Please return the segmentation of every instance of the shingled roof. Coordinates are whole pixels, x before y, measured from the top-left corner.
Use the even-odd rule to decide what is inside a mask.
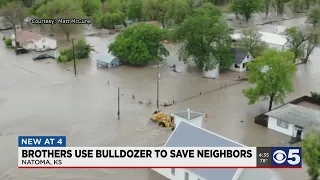
[[[204,129],[191,124],[185,121],[181,121],[178,126],[174,131],[167,141],[164,146],[167,147],[243,147],[244,145],[228,139],[219,135]],[[203,168],[199,169],[195,168],[196,169],[187,169],[191,172],[207,180],[211,180],[215,179],[220,180],[231,180],[235,177],[237,172],[240,169],[223,168],[217,169]],[[246,169],[240,172],[239,180],[281,180],[281,178],[273,171],[269,169],[260,170],[254,169]]]
[[[292,104],[287,104],[283,106],[268,112],[264,115],[270,116],[283,121],[299,126],[305,128],[307,128],[311,126],[320,126],[320,112],[304,107]]]
[[[241,64],[245,58],[248,54],[248,52],[242,49],[236,48],[231,48],[231,52],[234,57],[234,63],[237,64]]]
[[[33,41],[31,40],[37,41],[45,37],[45,36],[42,35],[38,33],[30,31],[17,31],[16,36],[17,34],[16,40],[17,42],[22,43],[26,42],[27,41]]]

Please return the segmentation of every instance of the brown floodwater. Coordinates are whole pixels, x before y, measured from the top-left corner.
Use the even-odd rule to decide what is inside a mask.
[[[145,180],[159,180],[163,178],[147,169],[25,169],[17,169],[17,135],[66,135],[68,146],[158,146],[163,144],[170,134],[170,130],[161,128],[149,122],[149,117],[156,107],[156,68],[152,65],[142,68],[135,68],[122,66],[106,70],[97,69],[94,56],[107,51],[107,46],[114,37],[87,37],[87,41],[92,44],[98,53],[92,53],[90,60],[77,61],[77,76],[74,77],[72,63],[61,64],[52,60],[32,61],[33,53],[17,56],[10,49],[6,49],[0,42],[0,160],[0,180],[7,180],[31,179],[36,180],[69,179],[85,180],[120,179]],[[161,107],[165,112],[170,113],[190,108],[209,115],[204,127],[209,130],[248,146],[277,146],[281,141],[290,140],[287,136],[255,124],[253,121],[253,117],[267,110],[268,102],[260,102],[254,105],[248,105],[248,100],[242,95],[241,91],[248,86],[248,82],[241,82],[237,81],[239,74],[234,72],[222,73],[218,79],[204,79],[196,68],[187,67],[182,63],[177,61],[176,48],[172,45],[168,45],[171,54],[160,68],[161,77],[160,84],[160,98],[161,102],[176,100],[177,103],[169,107]],[[311,57],[311,62],[305,65],[299,65],[295,79],[295,92],[287,97],[287,101],[303,95],[309,95],[310,91],[318,92],[320,88],[320,64],[319,59],[320,49],[316,48]],[[276,170],[284,180],[296,179],[303,180],[307,179],[306,168],[298,169],[290,169]],[[117,87],[121,87],[121,119],[117,120]],[[262,30],[273,31],[273,26],[265,25]],[[177,64],[178,73],[173,72],[170,65]],[[152,105],[139,104],[138,101],[151,101]],[[296,20],[284,22],[290,24],[297,24]],[[132,100],[132,94],[136,95],[136,100]]]

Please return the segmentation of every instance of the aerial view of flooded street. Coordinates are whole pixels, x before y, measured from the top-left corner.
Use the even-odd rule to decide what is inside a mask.
[[[76,65],[77,74],[74,75],[73,61],[62,63],[54,59],[48,59],[36,61],[31,59],[41,53],[33,51],[25,54],[16,55],[13,49],[6,48],[4,43],[0,42],[0,171],[0,180],[19,180],[26,179],[41,180],[46,179],[69,180],[73,179],[82,180],[124,179],[139,180],[163,180],[160,175],[148,169],[17,169],[17,136],[58,135],[67,136],[67,146],[109,147],[108,146],[148,147],[164,145],[171,133],[170,128],[161,128],[149,121],[151,114],[156,110],[157,86],[157,64],[152,64],[142,67],[121,66],[105,69],[97,66],[97,59],[102,52],[108,52],[107,46],[114,41],[118,34],[96,36],[85,36],[85,40],[91,45],[94,50],[88,59],[77,60]],[[248,105],[248,100],[241,91],[249,86],[249,82],[238,79],[246,74],[232,71],[222,72],[217,79],[203,78],[202,72],[192,64],[187,65],[177,59],[178,46],[173,44],[165,44],[170,54],[164,61],[160,63],[159,100],[161,105],[160,109],[168,114],[184,110],[188,108],[208,115],[203,128],[248,146],[278,146],[280,142],[290,140],[289,136],[283,134],[261,126],[254,123],[254,117],[268,110],[268,101],[262,101],[252,105]],[[320,92],[320,48],[316,47],[310,57],[310,63],[297,65],[297,69],[294,81],[294,92],[286,98],[286,103],[300,96],[309,95],[311,91]],[[275,26],[304,26],[307,17],[292,19],[256,27],[261,31],[273,33]],[[305,165],[302,169],[274,169],[285,180],[297,179],[302,180],[309,179]],[[120,120],[117,117],[118,88],[120,88]],[[13,30],[1,31],[0,37],[12,35]],[[58,45],[71,47],[71,42],[62,41],[58,40]],[[173,105],[165,107],[164,103],[175,101]],[[56,56],[55,50],[47,53]],[[176,71],[171,70],[172,65],[176,65]]]

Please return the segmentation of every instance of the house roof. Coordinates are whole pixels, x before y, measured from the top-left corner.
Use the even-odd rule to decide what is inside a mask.
[[[260,31],[257,33],[261,34],[261,40],[266,43],[268,44],[272,44],[282,46],[286,44],[287,42],[287,40],[285,36],[273,33],[268,32],[264,32]],[[234,40],[240,40],[242,38],[243,34],[241,33],[235,33],[231,35],[231,38]]]
[[[188,110],[179,112],[177,113],[172,114],[175,115],[185,119],[190,120],[197,118],[201,116],[205,116],[201,113],[197,113],[199,112],[190,111],[188,108]]]
[[[108,53],[101,55],[96,59],[107,63],[111,63],[115,58],[112,54]]]
[[[270,116],[283,121],[299,126],[304,128],[308,128],[312,126],[320,126],[320,112],[304,107],[292,104],[286,104],[286,105],[265,113],[265,115]]]
[[[261,40],[269,44],[272,44],[282,46],[286,44],[287,42],[287,40],[285,36],[273,33],[268,32],[264,32],[260,31],[257,33],[261,34]]]
[[[236,48],[231,48],[231,52],[234,57],[234,63],[237,64],[241,64],[242,62],[248,54],[248,52],[242,49]]]
[[[241,147],[245,145],[243,145],[214,133],[204,129],[191,124],[185,121],[181,121],[178,126],[171,135],[167,141],[164,146],[167,147]],[[207,180],[217,179],[222,180],[232,180],[238,169],[223,168],[219,169],[202,168],[200,169],[187,169],[190,171]],[[240,180],[254,180],[258,179],[265,180],[281,180],[278,179],[267,178],[272,176],[267,174],[274,171],[267,172],[263,174],[264,178],[261,177],[261,174],[256,174],[256,171],[244,170],[240,175]],[[244,177],[241,179],[242,175]]]
[[[36,41],[41,39],[46,37],[42,35],[41,34],[30,31],[17,31],[16,34],[17,36],[16,41],[22,43],[27,41],[34,40]]]
[[[238,180],[272,180],[282,180],[282,178],[274,171],[270,169],[244,169],[241,174]]]

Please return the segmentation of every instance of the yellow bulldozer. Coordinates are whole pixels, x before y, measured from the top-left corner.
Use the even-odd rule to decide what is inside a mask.
[[[175,128],[174,118],[170,115],[168,115],[163,112],[159,111],[155,111],[150,119],[150,120],[154,122],[159,123],[159,126],[166,127],[172,128],[170,129],[172,130],[176,129]]]

